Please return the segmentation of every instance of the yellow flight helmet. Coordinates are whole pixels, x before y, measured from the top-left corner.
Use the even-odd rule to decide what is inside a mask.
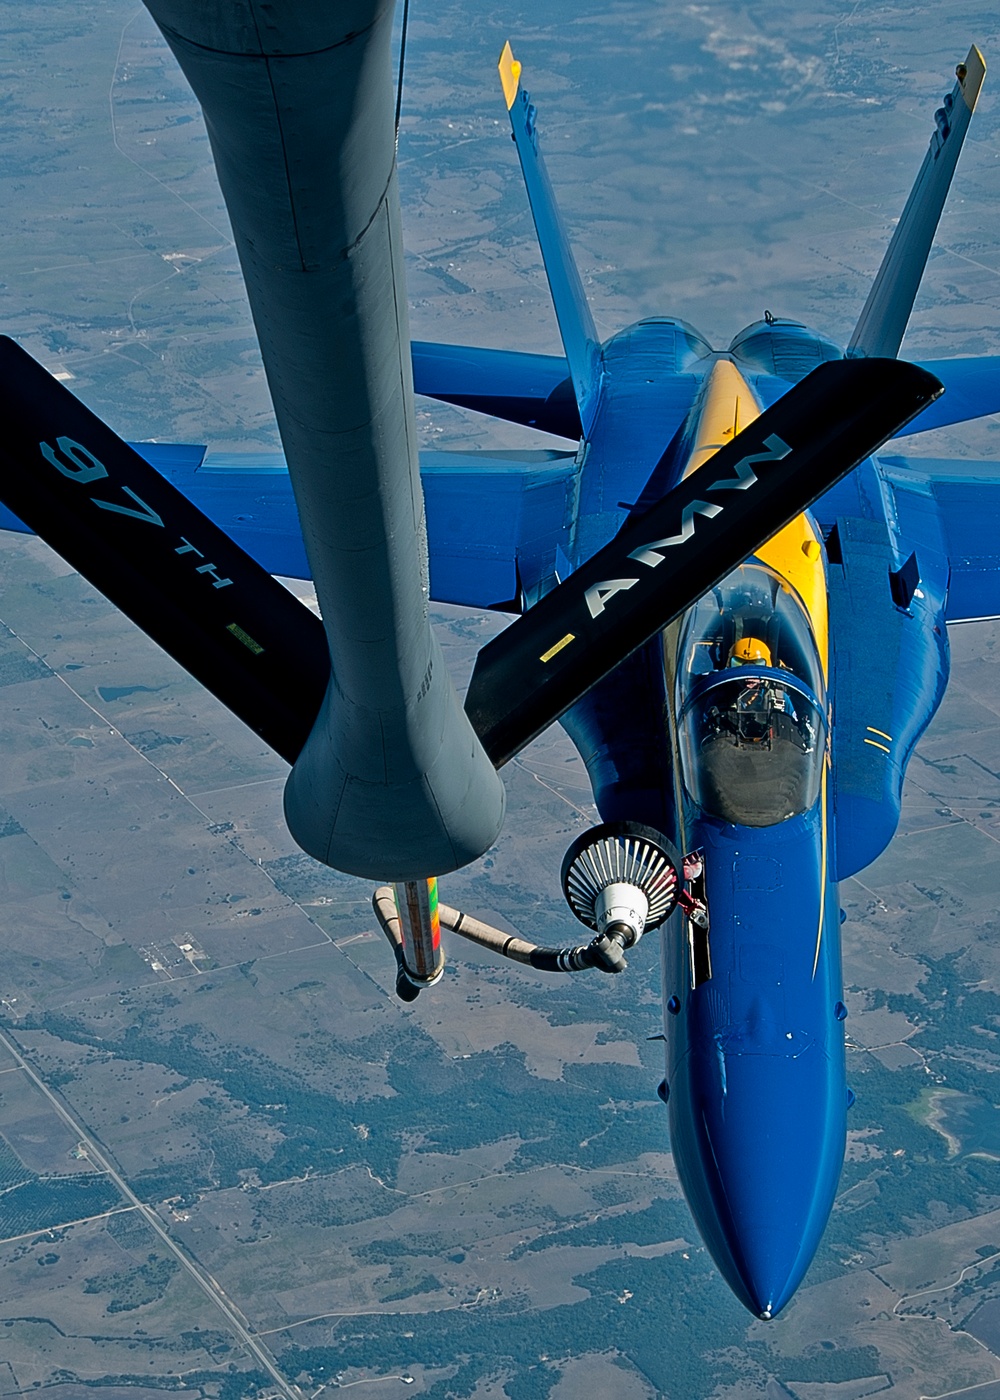
[[[752,664],[768,667],[772,665],[771,651],[767,645],[761,640],[752,636],[745,636],[735,643],[729,654],[729,666],[735,666]]]

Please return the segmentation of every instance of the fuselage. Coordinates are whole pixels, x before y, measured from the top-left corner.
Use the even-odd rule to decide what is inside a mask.
[[[662,1087],[680,1179],[699,1229],[729,1285],[756,1315],[774,1316],[804,1276],[832,1207],[844,1151],[847,1108],[837,882],[860,871],[884,850],[896,829],[906,762],[943,696],[949,668],[945,612],[952,567],[940,513],[910,486],[905,522],[893,505],[893,459],[871,458],[783,529],[666,630],[639,648],[568,710],[561,721],[584,759],[601,818],[651,826],[703,863],[696,890],[708,906],[708,932],[676,913],[662,932],[666,1071]],[[718,353],[688,325],[660,318],[629,327],[603,346],[595,414],[578,452],[552,468],[556,487],[532,470],[548,513],[528,511],[507,582],[480,578],[489,550],[458,561],[477,589],[474,606],[527,605],[612,540],[629,516],[643,513],[819,363],[841,356],[836,346],[795,323],[764,321],[746,329]],[[307,576],[287,473],[269,460],[252,471],[198,470],[204,449],[148,446],[167,475],[178,453],[184,491],[269,570]],[[453,528],[454,493],[444,490],[429,517],[440,563]],[[560,405],[555,431],[573,431],[564,388],[549,368],[544,403]],[[487,402],[519,422],[540,411],[538,394]],[[501,352],[473,352],[491,357],[482,372],[489,384]],[[492,516],[480,542],[494,547]],[[469,602],[444,588],[442,600]],[[5,527],[26,528],[8,514]]]
[[[708,907],[707,931],[677,912],[661,932],[666,1073],[659,1092],[668,1105],[671,1141],[680,1180],[702,1237],[730,1287],[754,1314],[770,1319],[789,1300],[810,1265],[832,1209],[844,1156],[848,1107],[830,724],[837,709],[835,651],[851,639],[834,635],[826,551],[814,519],[800,515],[629,663],[617,686],[603,683],[563,720],[586,760],[602,818],[638,820],[659,826],[692,861],[697,893]],[[652,464],[637,440],[623,454],[636,463],[630,505],[639,510],[720,448],[777,396],[781,371],[796,379],[838,351],[800,327],[751,326],[724,355],[711,354],[690,328],[654,321],[634,330],[610,363],[581,490],[581,518],[608,537],[611,512],[600,460],[602,430],[628,433],[634,409],[657,383],[655,343],[668,351],[673,413],[685,395],[690,404],[666,451]],[[941,684],[913,708],[907,752],[937,706]],[[913,633],[940,671],[941,648],[919,622]],[[614,702],[625,679],[634,702],[627,717]],[[885,816],[887,841],[899,809]],[[921,665],[902,649],[911,671]]]

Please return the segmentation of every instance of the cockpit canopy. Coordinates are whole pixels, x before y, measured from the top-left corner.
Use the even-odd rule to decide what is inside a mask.
[[[826,741],[825,696],[822,673],[809,620],[796,594],[772,571],[761,564],[746,564],[729,576],[689,611],[682,628],[677,677],[681,768],[686,791],[703,810],[733,824],[760,827],[773,825],[812,808],[819,795]]]

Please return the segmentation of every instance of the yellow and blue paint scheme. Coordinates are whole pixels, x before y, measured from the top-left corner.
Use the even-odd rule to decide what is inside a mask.
[[[684,851],[701,851],[710,929],[703,936],[676,914],[663,933],[666,1079],[672,1147],[688,1202],[723,1275],[753,1313],[774,1317],[802,1278],[825,1226],[839,1177],[847,1114],[837,881],[861,870],[886,848],[897,826],[906,762],[941,701],[948,676],[947,624],[1000,615],[1000,476],[993,465],[896,457],[889,448],[864,463],[813,508],[778,531],[747,565],[776,581],[778,602],[800,619],[816,664],[798,679],[793,705],[813,714],[819,764],[808,802],[749,823],[699,798],[698,753],[682,749],[686,704],[727,683],[726,676],[683,678],[685,618],[638,650],[567,712],[562,723],[584,759],[602,821],[631,820],[662,830]],[[820,363],[844,356],[845,348],[804,325],[765,314],[718,351],[690,324],[667,316],[648,317],[600,341],[539,151],[537,115],[508,45],[499,72],[565,349],[563,355],[414,342],[414,388],[420,394],[554,434],[550,452],[422,455],[432,600],[512,612],[523,610],[610,541],[629,517],[660,500],[674,484]],[[225,457],[196,446],[143,443],[137,449],[269,572],[305,579],[308,569],[287,470],[281,455]],[[889,353],[909,310],[897,287],[920,270],[940,207],[925,204],[900,226],[849,353]],[[910,434],[1000,411],[1000,356],[923,362],[948,391],[906,429]],[[982,57],[973,49],[937,118],[923,190],[940,179],[942,146],[954,159],[983,75]],[[781,665],[758,667],[757,681],[782,688]],[[429,903],[429,968],[439,956]],[[918,257],[905,242],[914,226],[926,244]],[[26,529],[0,506],[0,528]],[[725,666],[720,630],[713,665]]]
[[[740,824],[700,805],[685,783],[680,738],[683,728],[683,617],[576,705],[562,720],[586,762],[602,820],[639,820],[664,830],[681,850],[702,852],[710,929],[700,951],[698,932],[678,914],[661,934],[667,1100],[673,1151],[688,1203],[720,1270],[738,1296],[757,1315],[772,1317],[788,1301],[812,1260],[832,1208],[844,1154],[849,1093],[846,1084],[838,881],[862,868],[885,848],[897,824],[905,761],[941,701],[947,676],[949,565],[941,516],[925,483],[915,489],[901,464],[890,476],[877,459],[866,463],[809,514],[796,517],[758,550],[750,564],[769,570],[804,618],[815,656],[814,696],[825,720],[820,780],[812,806],[765,825]],[[836,351],[804,327],[770,321],[747,328],[729,352],[703,356],[689,409],[637,495],[639,509],[738,433],[771,395],[774,362],[797,377]],[[607,501],[609,472],[589,457],[585,471],[593,471]],[[1000,500],[979,489],[978,503],[995,522]],[[919,554],[919,586],[906,564],[914,547]]]
[[[727,1282],[755,1315],[772,1318],[795,1291],[813,1256],[834,1202],[846,1140],[847,1090],[844,1065],[839,909],[828,860],[829,807],[826,685],[829,669],[829,626],[825,561],[819,528],[808,514],[798,516],[768,541],[742,571],[752,583],[755,569],[800,625],[799,639],[813,654],[798,691],[783,686],[788,660],[766,648],[766,661],[731,668],[740,618],[725,616],[728,599],[746,597],[744,587],[721,584],[708,605],[726,645],[711,658],[712,670],[692,680],[686,668],[706,666],[697,616],[683,617],[663,634],[675,806],[673,837],[681,850],[700,852],[710,924],[707,934],[678,914],[662,933],[669,1126],[678,1173],[699,1228]],[[686,697],[701,685],[710,698],[746,684],[749,695],[770,688],[803,711],[810,702],[816,731],[801,761],[812,769],[811,800],[739,821],[740,813],[704,804],[704,792],[691,768],[706,760],[704,745],[682,743],[690,722]],[[682,437],[689,456],[676,467],[686,476],[759,414],[756,398],[734,361],[720,357],[711,368]],[[759,727],[746,744],[765,781],[779,743]],[[715,742],[735,743],[728,732]]]

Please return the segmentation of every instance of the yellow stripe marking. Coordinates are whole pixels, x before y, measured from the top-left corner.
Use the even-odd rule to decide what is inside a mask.
[[[514,57],[508,40],[505,44],[498,63],[498,67],[506,105],[509,111],[512,107],[517,95],[522,65]]]
[[[545,652],[539,658],[542,663],[547,663],[575,639],[575,634],[569,633]]]
[[[226,630],[234,636],[255,655],[263,654],[265,648],[257,642],[241,627],[234,622],[227,625]]]
[[[888,755],[891,753],[891,750],[886,746],[873,739],[865,738],[863,742],[868,745],[875,747]]]
[[[869,733],[877,734],[891,743],[893,738],[891,735],[870,725],[865,727]]]
[[[818,927],[812,974],[813,981],[817,971],[823,933],[825,910],[825,900],[827,877],[827,780],[828,763],[824,762],[822,771],[821,794],[821,886]]]

